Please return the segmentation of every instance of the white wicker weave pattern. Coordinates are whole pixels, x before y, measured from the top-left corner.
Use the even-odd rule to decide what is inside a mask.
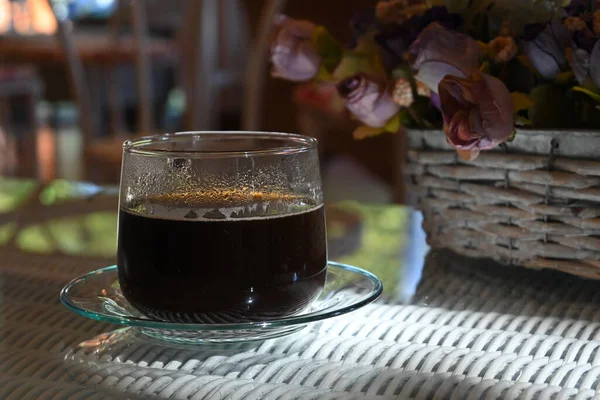
[[[87,388],[78,385],[58,383],[28,378],[14,378],[2,376],[0,379],[0,398],[8,400],[36,399],[45,400],[65,399],[74,400],[110,400],[143,399],[146,397],[125,393],[121,393],[115,390],[106,390],[99,388]]]
[[[600,134],[591,131],[569,132],[567,137],[564,131],[539,131],[521,130],[512,141],[471,161],[460,160],[442,131],[410,131],[406,133],[408,152],[407,172],[411,185],[410,191],[416,198],[416,204],[424,213],[424,228],[428,235],[428,243],[435,249],[447,248],[471,257],[492,258],[507,265],[519,265],[537,269],[548,268],[594,279],[600,278],[599,264],[600,224],[597,217],[600,200],[600,164],[597,159],[600,148]]]
[[[64,282],[75,274],[102,264],[65,257],[26,257],[28,263],[22,270],[18,268],[25,258],[20,254],[3,254],[0,263],[0,399],[102,399],[106,398],[221,399],[393,399],[397,398],[440,399],[594,399],[600,386],[600,320],[597,294],[580,281],[573,281],[573,286],[555,285],[557,290],[544,293],[544,287],[488,276],[484,278],[467,271],[448,271],[441,267],[424,270],[424,279],[415,296],[420,305],[375,304],[348,316],[324,322],[294,336],[266,342],[254,349],[219,351],[181,349],[140,341],[116,345],[94,354],[82,350],[75,358],[84,362],[63,361],[65,351],[77,344],[111,328],[108,324],[97,323],[72,314],[58,304],[57,294]]]

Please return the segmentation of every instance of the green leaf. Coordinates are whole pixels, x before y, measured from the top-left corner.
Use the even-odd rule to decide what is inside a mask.
[[[491,65],[488,61],[484,61],[486,62],[483,62],[479,69],[480,72],[488,74],[490,73]]]
[[[396,67],[391,71],[391,75],[394,80],[397,80],[401,78],[407,79],[411,81],[414,79],[414,74],[411,69],[409,65],[400,65]]]
[[[515,138],[517,133],[516,129],[513,129],[513,130],[510,137],[506,140],[506,142],[510,142],[514,141]]]
[[[571,79],[574,75],[574,72],[572,71],[568,71],[557,74],[555,77],[555,82],[559,83],[560,84],[567,84]]]
[[[395,133],[399,132],[402,127],[400,119],[400,116],[397,114],[389,120],[383,128],[385,132]]]
[[[333,73],[333,77],[338,80],[342,80],[359,72],[363,72],[383,77],[387,76],[387,74],[381,60],[379,48],[371,36],[365,37],[359,39],[358,44],[354,49],[345,50],[338,64]]]
[[[513,105],[514,113],[517,113],[523,110],[527,110],[531,108],[534,104],[534,103],[530,96],[524,93],[518,92],[511,93]]]
[[[515,117],[515,125],[521,127],[531,127],[532,125],[532,121],[524,116],[518,115]]]
[[[400,120],[401,125],[407,127],[413,128],[416,127],[416,123],[413,120],[410,114],[409,108],[405,108],[400,110],[398,116]]]
[[[322,59],[322,65],[328,73],[332,73],[342,59],[344,50],[342,45],[331,35],[327,29],[322,26],[318,26],[314,31],[312,38],[312,40],[319,55]]]
[[[580,92],[585,94],[595,101],[599,103],[600,103],[600,94],[594,92],[590,90],[580,86],[576,86],[572,88],[575,91]]]
[[[354,130],[353,134],[353,138],[356,140],[360,140],[365,139],[371,137],[377,136],[385,132],[382,128],[376,128],[364,125],[361,125]]]
[[[429,121],[425,119],[422,119],[421,121],[423,125],[424,128],[429,129],[434,129],[436,126],[432,123]]]
[[[327,82],[333,82],[333,83],[337,82],[333,76],[327,69],[322,62],[319,68],[319,69],[315,78],[316,81]]]
[[[383,127],[371,127],[366,125],[362,125],[356,128],[353,133],[353,139],[360,140],[380,135],[384,133],[398,133],[403,127],[400,114],[396,114],[391,118],[387,122]]]
[[[339,63],[332,76],[337,80],[341,80],[361,72],[376,74],[377,68],[372,64],[370,59],[366,55],[347,50]]]

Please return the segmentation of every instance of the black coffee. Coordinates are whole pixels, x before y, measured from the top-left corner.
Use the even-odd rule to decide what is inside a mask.
[[[325,279],[327,254],[323,207],[302,199],[257,193],[246,199],[232,192],[207,194],[172,194],[138,201],[144,213],[120,210],[119,222],[118,271],[122,292],[131,304],[145,314],[155,318],[177,322],[190,321],[213,323],[270,319],[293,315],[301,311],[320,293]],[[261,214],[284,206],[290,214],[265,217],[252,217],[261,209]],[[237,205],[229,208],[215,208],[214,204]]]

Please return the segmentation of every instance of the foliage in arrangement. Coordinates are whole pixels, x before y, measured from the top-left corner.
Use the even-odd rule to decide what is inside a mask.
[[[369,9],[356,13],[350,24],[353,38],[349,45],[343,45],[322,26],[308,21],[281,16],[276,19],[271,47],[272,76],[296,82],[317,81],[335,85],[348,110],[362,124],[353,134],[359,139],[387,132],[396,133],[405,128],[432,129],[443,127],[449,143],[455,147],[462,158],[474,159],[480,152],[514,139],[515,127],[546,129],[600,129],[600,0],[380,0]]]

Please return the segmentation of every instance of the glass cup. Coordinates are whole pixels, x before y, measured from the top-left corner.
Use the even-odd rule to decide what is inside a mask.
[[[325,282],[327,253],[324,209],[316,139],[293,134],[252,132],[185,132],[131,140],[124,143],[119,206],[118,247],[118,276],[123,295],[139,311],[149,317],[165,321],[216,323],[271,320],[301,313],[319,294]]]

